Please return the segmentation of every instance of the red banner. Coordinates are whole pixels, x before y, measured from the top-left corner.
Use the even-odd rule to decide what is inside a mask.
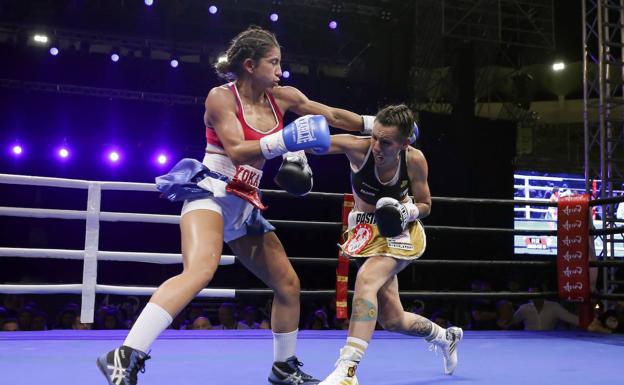
[[[560,198],[558,202],[557,238],[558,246],[557,264],[558,280],[558,290],[560,298],[567,301],[588,303],[590,298],[589,273],[589,194],[572,196]]]
[[[338,257],[338,266],[336,272],[336,319],[348,319],[348,286],[349,264],[349,258],[342,255],[342,254],[339,250]],[[347,230],[348,224],[348,216],[354,205],[353,194],[345,194],[343,200],[342,218],[343,228],[343,233]],[[344,242],[342,235],[340,236],[340,243]]]

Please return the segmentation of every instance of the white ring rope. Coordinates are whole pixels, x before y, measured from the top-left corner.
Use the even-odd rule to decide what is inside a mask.
[[[29,185],[51,187],[69,188],[88,189],[90,184],[99,184],[102,190],[142,191],[155,192],[157,191],[155,184],[146,183],[124,182],[90,181],[74,179],[43,177],[7,174],[0,174],[0,183],[6,184]]]
[[[36,208],[28,208],[0,207],[0,216],[27,217],[36,218],[59,219],[72,219],[85,220],[88,212],[79,210],[46,209]],[[179,223],[180,217],[176,215],[146,214],[140,213],[106,212],[100,212],[99,217],[100,221],[111,222],[130,222],[175,224]]]
[[[94,321],[95,294],[140,295],[152,295],[156,289],[151,287],[114,286],[97,284],[97,264],[99,260],[116,261],[127,261],[166,264],[182,263],[182,254],[111,251],[98,251],[100,222],[129,222],[178,224],[180,220],[179,215],[169,215],[115,212],[100,212],[101,190],[157,192],[155,184],[120,182],[106,182],[5,174],[0,174],[0,183],[7,184],[27,185],[65,188],[88,189],[87,210],[71,210],[32,208],[0,207],[0,216],[84,220],[86,221],[85,239],[85,250],[5,248],[0,248],[0,257],[83,259],[83,284],[53,285],[0,285],[0,293],[29,294],[82,294],[81,321],[90,323]],[[201,297],[235,298],[236,289],[204,289],[197,295]],[[220,265],[233,264],[236,256],[221,255]]]
[[[0,292],[10,294],[81,294],[83,291],[83,284],[77,284],[43,285],[12,285],[6,284],[0,286]],[[103,285],[96,285],[95,289],[96,293],[101,294],[130,295],[141,295],[148,296],[153,294],[158,289],[154,287],[125,286]],[[209,298],[234,298],[236,295],[236,289],[203,289],[197,295],[198,297]]]
[[[182,263],[182,255],[173,253],[126,252],[114,251],[97,251],[97,261],[115,261],[138,262],[161,264],[175,264]],[[0,246],[0,257],[44,258],[64,259],[75,260],[82,260],[86,251],[82,250],[50,249],[4,248]],[[235,256],[231,255],[221,255],[220,265],[232,265],[235,261]]]

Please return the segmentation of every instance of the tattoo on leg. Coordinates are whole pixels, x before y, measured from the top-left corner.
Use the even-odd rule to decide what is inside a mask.
[[[375,321],[377,318],[377,307],[371,302],[365,299],[361,298],[355,298],[353,301],[353,313],[350,321],[358,322],[359,321]]]
[[[427,337],[431,334],[433,326],[432,321],[424,318],[420,318],[422,319],[417,319],[410,323],[407,331],[411,335],[422,337]]]

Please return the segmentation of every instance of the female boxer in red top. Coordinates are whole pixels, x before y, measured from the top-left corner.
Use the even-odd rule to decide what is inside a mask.
[[[349,111],[333,108],[310,100],[296,88],[279,86],[281,54],[278,42],[271,32],[252,26],[233,39],[223,60],[216,64],[216,71],[233,82],[211,89],[206,99],[204,119],[207,141],[206,154],[203,161],[203,179],[197,184],[210,195],[199,199],[186,199],[182,210],[181,225],[183,272],[163,283],[154,294],[128,335],[123,345],[99,358],[98,365],[110,384],[136,385],[137,371],[142,370],[151,344],[173,319],[211,280],[220,260],[223,241],[227,242],[239,260],[274,291],[271,325],[274,333],[274,363],[269,376],[271,384],[315,384],[319,381],[300,370],[301,364],[295,356],[295,349],[300,311],[300,283],[273,228],[259,213],[263,207],[256,193],[265,160],[281,155],[286,158],[281,179],[284,188],[302,192],[297,182],[312,178],[303,150],[326,151],[329,146],[328,125],[355,132],[362,128],[362,117]],[[282,116],[287,110],[302,115],[314,114],[319,116],[304,116],[282,129]],[[178,164],[167,177],[173,175],[176,170],[183,173],[189,171],[185,164]]]

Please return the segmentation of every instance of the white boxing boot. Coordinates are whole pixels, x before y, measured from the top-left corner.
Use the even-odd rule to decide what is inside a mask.
[[[457,353],[457,346],[463,337],[463,330],[458,327],[450,327],[447,329],[440,329],[434,338],[428,340],[432,345],[432,350],[441,349],[443,357],[444,367],[445,374],[449,375],[453,374],[458,362]]]
[[[334,371],[329,376],[319,383],[319,385],[359,385],[355,372],[363,355],[363,352],[351,346],[344,346],[340,351],[340,357],[336,362]]]

